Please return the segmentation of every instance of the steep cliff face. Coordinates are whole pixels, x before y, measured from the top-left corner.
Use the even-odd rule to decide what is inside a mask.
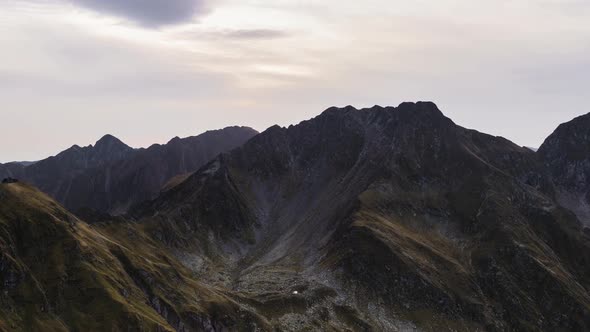
[[[148,233],[174,250],[177,257],[209,283],[232,290],[233,295],[251,303],[278,329],[316,328],[394,330],[416,327],[426,330],[507,330],[590,329],[589,267],[588,256],[589,243],[575,216],[554,201],[555,193],[549,177],[534,152],[506,140],[458,127],[431,103],[405,103],[396,108],[332,108],[313,119],[288,128],[272,127],[229,154],[220,156],[157,199],[132,213],[144,224]],[[292,310],[273,308],[277,301],[288,303]]]
[[[590,227],[590,113],[559,126],[546,140],[538,151],[540,157],[549,171],[558,191],[558,200],[564,206],[572,210],[586,226]]]

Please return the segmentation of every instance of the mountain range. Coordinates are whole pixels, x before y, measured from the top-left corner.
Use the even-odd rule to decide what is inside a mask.
[[[0,177],[15,177],[29,182],[48,194],[72,211],[91,210],[118,215],[124,213],[133,205],[149,199],[155,198],[166,183],[176,176],[189,174],[220,153],[228,151],[242,144],[258,133],[254,130],[246,127],[229,127],[221,130],[210,131],[198,136],[181,139],[176,137],[164,145],[155,144],[146,149],[134,149],[128,146],[112,135],[105,135],[93,145],[85,147],[74,146],[54,156],[31,164],[11,163],[0,166]]]
[[[458,126],[431,102],[403,103],[397,107],[330,108],[315,118],[287,128],[274,126],[259,134],[248,128],[233,128],[234,133],[214,132],[216,138],[186,141],[175,139],[166,145],[135,151],[109,135],[90,148],[74,147],[57,156],[28,166],[9,164],[0,166],[0,174],[25,180],[0,185],[0,330],[71,331],[133,330],[159,331],[590,331],[590,243],[589,220],[590,192],[590,114],[561,125],[536,152],[507,140]],[[67,209],[89,209],[97,213],[70,213]]]

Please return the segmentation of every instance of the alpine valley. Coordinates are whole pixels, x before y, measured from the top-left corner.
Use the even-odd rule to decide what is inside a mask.
[[[33,163],[11,163],[0,165],[0,217],[0,331],[590,331],[590,231],[585,227],[590,225],[590,115],[582,116],[558,127],[537,152],[504,139],[460,127],[428,101],[389,107],[357,108],[331,108],[312,119],[287,128],[274,126],[261,133],[246,127],[232,127],[143,149],[133,149],[109,134],[88,148],[75,146],[51,158]]]

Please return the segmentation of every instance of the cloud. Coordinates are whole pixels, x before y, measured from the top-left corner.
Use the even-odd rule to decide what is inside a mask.
[[[181,23],[190,21],[196,16],[200,14],[206,13],[208,9],[204,0],[70,0],[71,3],[102,13],[116,16],[131,20],[141,25],[151,27],[156,27]]]
[[[275,39],[287,37],[290,35],[287,32],[279,30],[267,29],[242,29],[240,30],[227,31],[220,34],[224,37],[231,39],[247,40],[258,39]]]
[[[191,30],[174,33],[172,36],[181,40],[185,40],[189,41],[193,40],[222,41],[247,41],[258,40],[262,41],[267,40],[272,40],[288,38],[294,35],[290,32],[285,30],[273,29],[233,29],[211,30],[206,30],[201,29],[197,30]]]

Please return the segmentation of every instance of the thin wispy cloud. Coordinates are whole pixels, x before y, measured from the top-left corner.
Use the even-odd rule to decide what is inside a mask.
[[[271,39],[284,38],[290,36],[289,32],[279,30],[267,29],[243,29],[241,30],[233,30],[222,32],[221,31],[220,35],[226,38],[235,39],[245,40],[260,39]]]
[[[195,31],[188,31],[176,32],[173,36],[178,39],[190,41],[213,40],[241,41],[270,40],[287,38],[295,36],[294,34],[286,30],[272,29],[260,29],[254,28],[252,29],[225,29],[213,30],[209,29],[207,30],[199,29]]]

